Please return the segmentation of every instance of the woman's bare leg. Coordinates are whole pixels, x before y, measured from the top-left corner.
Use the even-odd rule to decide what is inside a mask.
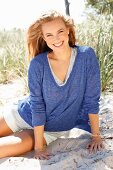
[[[3,115],[0,113],[0,137],[6,136],[12,134],[13,132],[8,126],[4,119]]]
[[[17,156],[25,153],[32,150],[34,145],[34,139],[33,130],[24,130],[20,132],[17,132],[14,134],[13,135],[0,138],[0,158],[11,156]]]
[[[4,119],[2,114],[0,114],[0,158],[11,156],[17,156],[21,154],[25,153],[32,150],[34,145],[34,139],[33,130],[24,130],[20,132],[13,133],[13,132],[8,126]]]

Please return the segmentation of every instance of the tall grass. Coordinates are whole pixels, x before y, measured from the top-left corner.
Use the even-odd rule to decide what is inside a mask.
[[[99,14],[97,18],[97,16],[89,16],[87,20],[88,21],[83,23],[79,25],[78,26],[78,30],[77,35],[78,33],[78,39],[80,40],[79,44],[80,43],[84,45],[88,45],[94,48],[96,53],[99,60],[100,67],[101,71],[101,77],[102,91],[109,90],[109,91],[113,91],[113,16],[99,16]]]
[[[6,83],[13,79],[17,78],[22,77],[24,78],[27,74],[27,59],[26,55],[25,38],[25,31],[23,31],[19,29],[14,29],[10,31],[6,31],[4,30],[0,32],[0,83]]]
[[[101,71],[101,77],[102,91],[109,90],[109,91],[113,91],[113,37],[113,16],[100,16],[96,17],[92,16],[89,16],[86,22],[84,22],[81,24],[77,25],[77,37],[79,40],[79,44],[83,45],[87,45],[92,47],[94,48],[96,53],[99,60],[100,67]],[[6,83],[13,79],[21,77],[24,79],[26,87],[26,91],[28,89],[27,86],[27,68],[28,70],[27,49],[25,43],[26,32],[22,30],[18,29],[14,29],[10,31],[7,31],[4,30],[0,32],[0,83]]]

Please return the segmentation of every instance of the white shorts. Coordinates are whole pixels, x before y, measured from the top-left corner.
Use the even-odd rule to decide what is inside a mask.
[[[14,132],[20,131],[24,129],[33,129],[33,127],[32,127],[24,121],[21,117],[18,112],[18,102],[16,102],[12,104],[12,103],[7,104],[4,108],[3,111],[3,116],[6,122],[10,129]],[[44,132],[44,136],[46,140],[47,144],[52,143],[50,142],[57,140],[55,139],[63,137],[67,137],[69,136],[69,132],[71,131],[54,132],[50,132],[46,131]]]
[[[21,117],[18,112],[18,103],[16,102],[14,103],[9,103],[4,107],[3,111],[3,115],[6,122],[10,129],[14,132],[15,132],[19,131],[23,129],[32,129],[32,127],[24,121]]]

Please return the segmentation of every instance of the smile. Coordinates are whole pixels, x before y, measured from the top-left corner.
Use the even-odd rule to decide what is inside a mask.
[[[59,47],[64,43],[62,42],[54,44],[55,47]]]

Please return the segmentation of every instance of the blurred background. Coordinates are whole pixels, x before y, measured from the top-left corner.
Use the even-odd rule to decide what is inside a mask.
[[[28,90],[27,81],[27,75],[28,63],[26,43],[26,32],[29,26],[44,12],[51,10],[56,10],[63,14],[70,15],[74,20],[76,27],[77,44],[82,45],[87,45],[93,47],[97,55],[99,61],[101,72],[101,76],[102,92],[106,91],[113,92],[113,0],[53,0],[28,0],[30,1],[24,0],[0,0],[0,84],[6,84],[12,82],[16,80],[22,80],[24,83],[24,88],[23,95],[27,94]]]

